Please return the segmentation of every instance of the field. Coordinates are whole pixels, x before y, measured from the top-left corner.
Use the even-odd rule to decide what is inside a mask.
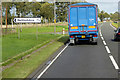
[[[34,25],[33,27],[25,28],[26,27],[22,28],[22,32],[20,32],[20,39],[18,39],[18,28],[16,28],[16,32],[15,33],[7,34],[2,36],[2,62],[3,62],[15,56],[21,54],[19,53],[25,52],[25,51],[30,49],[39,44],[43,44],[42,43],[47,41],[50,40],[48,41],[55,39],[60,36],[62,35],[60,34],[53,34],[54,30],[54,26],[50,26],[38,27],[37,25],[37,29]],[[67,26],[56,26],[56,32],[61,32],[64,27],[66,31],[67,30]],[[36,30],[38,29],[37,34],[38,32],[38,39],[36,39]]]

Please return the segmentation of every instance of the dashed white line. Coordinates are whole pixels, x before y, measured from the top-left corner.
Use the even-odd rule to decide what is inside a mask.
[[[102,38],[102,33],[100,31],[100,35]]]
[[[103,44],[106,45],[106,43],[107,42],[103,41]]]
[[[109,56],[115,68],[115,69],[119,69],[119,68],[115,60],[111,54],[110,56]]]
[[[101,38],[104,42],[104,38],[102,37]]]
[[[108,46],[105,45],[107,45],[102,35],[101,30],[100,28],[99,32],[100,30],[100,34],[102,41],[103,39],[103,43],[105,46],[107,53],[109,53],[109,57],[112,62],[113,66],[114,64],[115,69],[119,69],[119,65],[118,67],[117,63],[114,58],[110,53],[111,53],[110,48],[109,50]],[[117,28],[114,27],[110,24],[111,27],[115,29]]]
[[[108,53],[111,53],[109,48],[107,47],[109,46],[105,46],[106,49]]]
[[[102,34],[99,35],[102,37]]]
[[[68,47],[69,43],[63,48],[65,49],[62,49],[62,50],[51,62],[39,75],[36,80],[38,80],[40,77],[41,79],[41,77],[48,69],[55,61],[62,53],[67,47]]]

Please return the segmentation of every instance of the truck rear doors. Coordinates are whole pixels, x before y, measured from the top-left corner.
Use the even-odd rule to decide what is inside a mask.
[[[70,29],[69,27],[70,32],[76,33],[75,32],[82,34],[85,34],[86,32],[93,31],[97,29],[97,27],[95,27],[97,23],[97,16],[96,12],[97,14],[96,7],[95,5],[81,5],[83,6],[79,5],[81,6],[71,6],[69,16],[69,25]]]

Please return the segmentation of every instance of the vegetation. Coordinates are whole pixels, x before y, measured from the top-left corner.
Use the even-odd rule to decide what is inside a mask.
[[[115,12],[113,15],[112,12],[110,17],[112,21],[118,21],[118,12]]]
[[[15,78],[20,78],[20,79],[21,80],[21,78],[25,78],[32,72],[41,64],[47,60],[49,56],[50,57],[53,53],[54,52],[68,40],[68,36],[65,36],[61,38],[57,40],[56,40],[52,43],[47,46],[38,52],[37,52],[34,54],[33,54],[27,58],[26,58],[23,60],[21,60],[17,63],[11,67],[5,70],[2,75],[3,75],[3,78],[12,78],[17,79]]]
[[[6,22],[5,17],[6,19],[6,8],[7,10],[7,20],[8,24],[11,24],[11,19],[13,20],[14,17],[41,17],[42,19],[42,23],[49,22],[47,23],[52,22],[54,21],[54,3],[44,2],[8,2],[10,3],[6,2],[2,2],[2,7],[3,5],[2,9],[3,13],[2,12],[3,16],[3,24],[7,24],[4,22]],[[67,17],[68,5],[70,5],[70,2],[57,2],[55,3],[56,5],[56,14],[57,20],[55,21],[59,22],[67,21]],[[71,2],[71,4],[77,3],[75,2]]]
[[[3,55],[2,59],[4,59],[1,61],[6,61],[7,59],[11,59],[10,58],[23,52],[30,49],[35,46],[44,42],[47,42],[45,41],[56,39],[54,38],[61,36],[59,35],[55,35],[51,33],[47,33],[49,32],[53,32],[54,31],[54,27],[52,26],[48,26],[50,27],[38,27],[38,34],[39,32],[38,36],[38,40],[36,40],[36,29],[35,27],[27,28],[23,28],[21,33],[20,34],[20,39],[18,39],[18,34],[14,33],[13,34],[3,35],[2,40],[2,45],[3,43],[2,48],[2,55],[3,53],[2,57]],[[64,27],[67,31],[67,26],[57,26],[56,28],[57,32],[61,32]],[[42,33],[44,34],[39,34]]]
[[[114,23],[113,21],[112,25],[117,28],[118,28],[118,23]]]
[[[108,20],[106,21],[110,20],[114,21],[118,21],[118,14],[120,13],[117,12],[108,14],[108,13],[102,10],[101,12],[98,8],[98,16],[101,22],[104,20]]]
[[[105,12],[102,10],[98,15],[99,19],[100,17],[101,22],[106,18],[107,21],[109,17],[110,19],[110,15],[106,12]]]

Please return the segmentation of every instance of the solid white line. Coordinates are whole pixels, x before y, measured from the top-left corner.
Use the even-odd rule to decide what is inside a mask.
[[[110,25],[113,29],[117,29],[113,26],[112,26],[111,22]]]
[[[109,48],[107,47],[109,46],[105,46],[106,49],[108,53],[111,53]]]
[[[111,54],[110,56],[109,56],[115,68],[115,69],[119,69],[119,68],[115,60]]]
[[[38,80],[40,77],[41,79],[41,77],[48,69],[55,61],[61,54],[68,46],[70,44],[68,43],[60,53],[56,56],[46,68],[40,73],[36,80]]]
[[[104,38],[102,37],[101,38],[104,42]]]
[[[106,45],[106,43],[107,42],[103,41],[103,44]]]

